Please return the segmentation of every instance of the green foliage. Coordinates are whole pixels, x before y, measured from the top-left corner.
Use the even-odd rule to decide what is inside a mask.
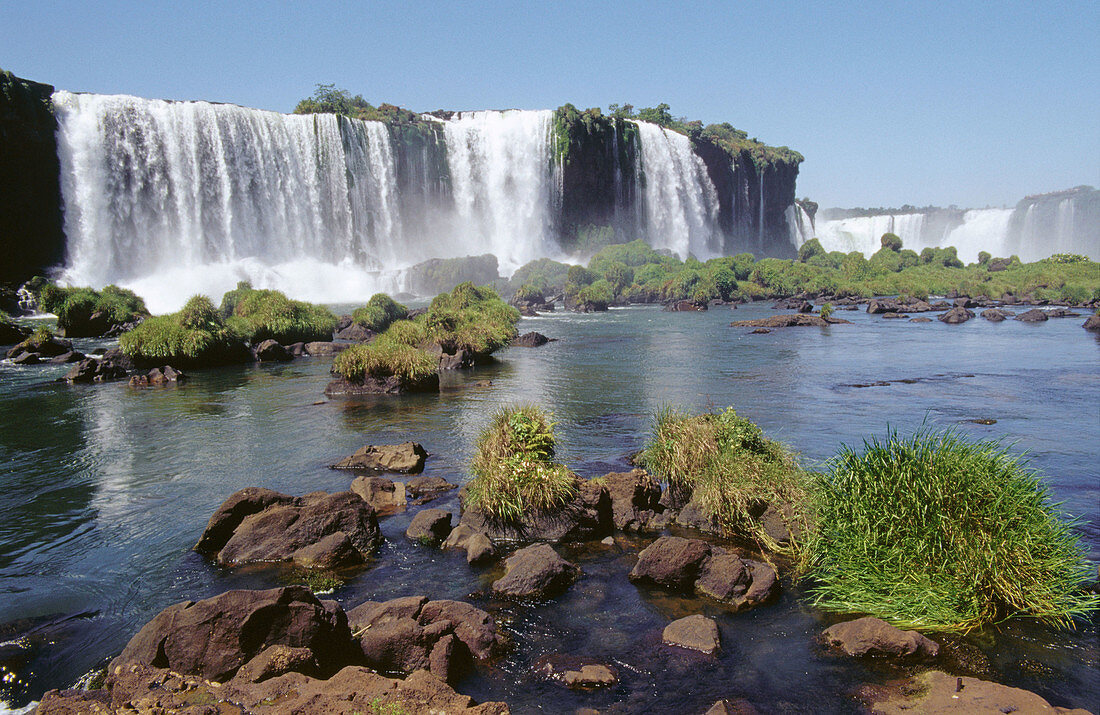
[[[468,282],[457,285],[451,293],[441,293],[434,298],[425,317],[429,338],[440,345],[444,351],[452,354],[460,350],[477,355],[487,355],[508,344],[517,334],[515,326],[519,319],[519,311],[504,302],[492,288],[475,286]]]
[[[526,515],[536,512],[552,511],[562,507],[574,498],[578,489],[578,479],[565,465],[553,462],[556,442],[552,422],[547,414],[535,406],[511,406],[502,408],[493,415],[489,425],[479,436],[471,466],[472,477],[463,501],[466,508],[475,508],[492,518],[507,522],[520,520]]]
[[[860,453],[845,447],[832,462],[829,472],[820,477],[815,494],[817,531],[810,544],[817,605],[833,611],[872,614],[906,628],[964,630],[1024,615],[1055,625],[1070,625],[1073,618],[1097,610],[1100,599],[1082,590],[1088,576],[1082,550],[1069,522],[1064,520],[1039,475],[995,441],[972,441],[957,431],[935,432],[923,429],[907,440],[891,432],[883,443],[873,438]]]
[[[827,254],[817,238],[812,238],[804,243],[798,250],[798,260],[803,263],[808,262],[813,258]]]
[[[58,316],[58,329],[72,334],[87,325],[92,315],[101,312],[106,314],[108,324],[113,325],[125,324],[150,315],[143,300],[131,291],[110,284],[99,291],[86,287],[65,288],[43,279],[35,279],[29,289],[36,293],[39,307]]]
[[[289,299],[279,291],[263,289],[257,290],[248,288],[246,284],[238,284],[237,289],[223,297],[222,308],[233,305],[233,311],[228,323],[249,342],[255,344],[271,338],[282,344],[331,340],[338,318],[326,307]]]
[[[526,283],[521,286],[516,291],[513,297],[514,301],[521,303],[541,303],[545,302],[545,295],[543,290],[535,285],[530,283]]]
[[[236,288],[223,294],[220,309],[222,316],[227,319],[233,315],[237,306],[245,296],[254,291],[252,284],[248,281],[238,281]]]
[[[301,100],[294,109],[294,114],[331,113],[364,120],[381,121],[391,125],[400,124],[412,124],[422,121],[417,113],[389,104],[384,103],[377,107],[372,105],[360,95],[352,96],[347,90],[337,87],[333,84],[317,84],[313,95],[309,98]]]
[[[1070,264],[1087,263],[1091,260],[1086,256],[1075,254],[1062,253],[1064,254],[1055,254],[1045,259],[1042,259],[1043,262],[1055,264]]]
[[[992,258],[991,254],[985,251],[980,251],[978,255],[978,264],[984,266],[988,265]]]
[[[361,382],[368,376],[378,379],[396,376],[410,382],[418,382],[435,372],[438,366],[438,360],[428,352],[391,337],[388,332],[369,343],[356,344],[336,355],[333,364],[333,371],[351,382]]]
[[[244,361],[250,358],[241,336],[228,326],[219,311],[206,296],[196,295],[191,298],[178,313],[148,318],[135,328],[121,335],[118,341],[123,352],[139,361],[166,363],[181,367],[216,365]]]
[[[45,326],[39,326],[21,344],[27,351],[36,352],[40,350],[42,346],[54,339],[54,333]]]
[[[377,293],[371,297],[365,306],[356,309],[352,314],[352,318],[355,323],[375,332],[384,332],[394,321],[406,319],[409,310],[385,293]]]
[[[540,258],[526,264],[515,271],[511,278],[510,284],[514,286],[533,285],[545,295],[552,294],[563,290],[566,280],[569,265],[546,258]]]
[[[669,409],[663,409],[656,415],[653,433],[642,454],[645,467],[667,483],[672,494],[681,501],[695,499],[710,517],[714,518],[728,536],[749,539],[771,550],[797,553],[799,545],[781,546],[768,536],[760,522],[761,504],[788,507],[791,531],[798,525],[805,525],[806,481],[792,454],[780,444],[766,438],[758,426],[728,408],[722,412],[692,416]]]
[[[587,304],[597,310],[606,310],[609,305],[614,301],[615,291],[610,283],[604,279],[600,279],[580,289],[576,294],[575,300],[579,304]]]
[[[611,287],[614,294],[618,294],[633,282],[634,270],[621,262],[613,262],[607,266],[603,273],[603,278]]]
[[[676,259],[658,252],[651,247],[641,239],[625,243],[608,246],[597,253],[590,259],[588,266],[591,271],[598,273],[603,273],[613,264],[619,263],[629,267],[637,267],[649,264],[666,264],[670,262],[676,262]]]
[[[882,249],[887,249],[894,252],[899,252],[902,248],[902,239],[898,236],[895,233],[883,233],[880,240]]]
[[[819,314],[821,318],[826,319],[832,315],[833,311],[833,306],[831,302],[825,302],[820,309]]]

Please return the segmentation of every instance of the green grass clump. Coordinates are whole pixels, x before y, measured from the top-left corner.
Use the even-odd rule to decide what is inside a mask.
[[[534,406],[510,406],[499,409],[478,439],[471,469],[474,478],[468,483],[464,503],[465,507],[477,509],[491,518],[507,522],[516,522],[532,512],[545,512],[561,508],[574,498],[578,490],[578,479],[565,465],[553,462],[556,442],[552,422],[545,412]]]
[[[860,452],[844,447],[815,489],[817,530],[810,543],[816,605],[834,611],[871,614],[906,628],[963,631],[1016,616],[1032,617],[1051,624],[1069,625],[1073,618],[1095,610],[1100,600],[1082,590],[1088,577],[1081,547],[1038,474],[996,442],[970,440],[958,432],[922,430],[905,440],[892,431],[883,442],[873,439]]]
[[[223,296],[222,309],[232,306],[232,313],[227,319],[233,329],[251,343],[256,344],[268,339],[272,339],[282,344],[331,340],[337,323],[337,317],[326,307],[290,299],[279,291],[250,289],[246,283],[239,283],[237,289]]]
[[[470,281],[458,285],[449,293],[441,293],[433,299],[425,318],[429,340],[439,344],[445,352],[453,354],[460,350],[477,355],[487,355],[508,344],[517,334],[515,326],[521,316],[517,310],[503,301],[491,287],[475,287]]]
[[[150,315],[143,300],[131,291],[112,285],[105,286],[100,292],[88,287],[65,288],[49,282],[41,281],[37,287],[38,301],[40,309],[58,315],[58,329],[73,337],[95,337],[89,334],[88,324],[92,315],[101,312],[107,314],[107,328],[131,322]]]
[[[800,549],[795,542],[781,546],[768,536],[759,520],[765,506],[790,507],[790,517],[802,523],[788,525],[793,533],[806,524],[805,511],[807,503],[806,480],[792,453],[779,443],[766,438],[758,426],[729,408],[719,413],[708,413],[694,416],[666,408],[657,413],[653,433],[642,454],[642,460],[646,468],[667,483],[673,495],[680,501],[695,499],[709,516],[715,518],[727,536],[749,539],[772,551],[794,553]]]
[[[40,350],[42,346],[50,342],[55,337],[53,332],[44,326],[40,326],[34,330],[32,334],[25,339],[21,344],[25,349],[31,352],[36,352]]]
[[[250,357],[241,335],[227,325],[220,312],[206,296],[196,295],[189,299],[182,309],[176,313],[148,318],[135,328],[121,335],[118,341],[123,352],[141,362],[167,364],[182,367],[218,365],[246,361]]]
[[[418,382],[437,370],[438,359],[426,351],[393,339],[387,333],[368,343],[354,345],[338,354],[334,359],[333,371],[351,382],[361,382],[368,376],[379,379],[395,376],[411,382]]]
[[[408,309],[385,293],[377,293],[371,297],[365,306],[356,309],[352,314],[352,320],[362,326],[377,333],[385,331],[390,325],[396,321],[405,319],[408,314]]]

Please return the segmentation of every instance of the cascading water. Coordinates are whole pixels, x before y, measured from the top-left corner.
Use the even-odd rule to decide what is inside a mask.
[[[444,123],[455,215],[450,235],[438,247],[443,252],[448,245],[462,245],[460,255],[494,253],[507,274],[534,258],[558,252],[553,237],[552,206],[560,205],[560,190],[552,173],[551,138],[552,111],[508,111],[460,112]],[[436,255],[454,255],[453,251]]]
[[[894,233],[900,237],[905,247],[920,251],[921,235],[924,219],[923,214],[878,215],[834,220],[819,220],[816,225],[816,237],[826,251],[840,251],[846,253],[858,251],[868,257],[881,248],[881,236],[885,233]]]
[[[718,204],[717,193],[707,173],[706,165],[692,150],[690,140],[685,136],[648,122],[637,122],[640,147],[641,172],[644,176],[644,187],[639,194],[645,201],[646,231],[650,244],[656,248],[668,248],[685,259],[690,253],[701,259],[717,255],[720,244],[717,222]]]
[[[787,207],[784,212],[784,217],[789,230],[791,243],[796,249],[806,242],[814,237],[814,227],[813,220],[801,205],[794,203]]]

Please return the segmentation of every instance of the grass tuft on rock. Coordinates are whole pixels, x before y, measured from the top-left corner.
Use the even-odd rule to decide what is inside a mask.
[[[407,318],[409,310],[402,304],[398,303],[391,297],[384,293],[377,293],[371,297],[365,306],[356,309],[352,314],[352,320],[362,326],[377,333],[383,332],[395,322]]]
[[[62,287],[50,282],[41,281],[35,285],[40,309],[58,315],[58,329],[71,337],[95,337],[89,329],[92,315],[100,313],[106,316],[101,326],[123,325],[148,316],[148,311],[143,300],[131,291],[112,285],[105,286],[100,292],[88,287]]]
[[[1038,473],[994,441],[972,441],[956,430],[940,432],[922,429],[906,440],[891,431],[883,442],[873,437],[859,453],[845,446],[832,461],[828,472],[820,476],[815,492],[817,529],[809,544],[816,605],[831,611],[872,614],[905,628],[963,631],[1017,616],[1031,617],[1053,625],[1070,626],[1074,618],[1097,610],[1100,598],[1083,591],[1088,576],[1081,546]]]
[[[240,335],[227,325],[220,312],[206,296],[196,295],[189,299],[182,309],[176,313],[148,318],[132,330],[122,334],[118,341],[123,352],[141,363],[171,364],[177,367],[200,367],[243,362],[251,358]]]
[[[223,296],[221,316],[228,308],[233,310],[226,320],[237,333],[254,345],[270,338],[283,345],[297,342],[328,341],[332,339],[338,319],[328,308],[301,301],[292,300],[279,291],[263,289],[257,290],[242,282],[232,291]]]
[[[789,529],[796,534],[806,525],[806,478],[791,452],[779,443],[768,439],[757,425],[728,408],[722,412],[693,415],[666,408],[657,413],[652,436],[642,454],[641,460],[646,468],[666,483],[674,498],[683,503],[694,498],[708,516],[714,519],[727,536],[751,540],[770,551],[794,555],[800,549],[797,540],[781,545],[766,533],[760,518],[768,504],[785,511]]]
[[[487,355],[507,345],[517,334],[515,326],[521,316],[517,310],[503,301],[491,287],[476,287],[467,281],[457,286],[449,293],[441,293],[434,298],[425,317],[429,338],[440,345],[445,352],[453,354],[460,350],[477,355]]]
[[[410,382],[418,382],[435,372],[438,366],[438,358],[423,350],[391,338],[388,332],[369,343],[354,345],[335,356],[332,370],[349,381],[362,383],[367,376],[377,379],[384,379],[391,376],[396,376]]]
[[[463,506],[478,510],[490,517],[505,522],[517,522],[530,513],[552,511],[568,504],[578,493],[578,480],[575,474],[564,465],[554,462],[556,440],[554,434],[554,424],[546,413],[533,405],[506,406],[495,412],[489,424],[479,437],[471,467],[473,478],[467,485]]]

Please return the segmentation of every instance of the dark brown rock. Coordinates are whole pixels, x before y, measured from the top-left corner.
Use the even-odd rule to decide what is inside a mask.
[[[1025,322],[1042,322],[1048,320],[1048,316],[1046,312],[1038,309],[1032,309],[1015,316],[1014,320]]]
[[[745,610],[768,602],[778,594],[779,586],[775,570],[769,565],[749,559],[744,559],[732,553],[712,546],[712,554],[703,564],[699,578],[694,585],[696,592],[732,605],[738,610]]]
[[[420,380],[411,380],[398,376],[390,376],[383,378],[375,378],[368,375],[360,381],[351,381],[344,378],[338,378],[333,380],[326,386],[325,395],[330,396],[381,394],[399,394],[419,392],[437,392],[439,388],[439,377],[437,373],[431,373]]]
[[[981,317],[992,322],[1003,322],[1007,317],[1012,317],[1014,313],[997,308],[991,308],[981,312]]]
[[[305,587],[287,587],[262,591],[230,591],[199,602],[184,602],[168,607],[142,628],[110,666],[110,670],[134,664],[163,668],[222,682],[234,676],[242,666],[271,645],[284,645],[293,648],[306,648],[312,653],[322,674],[331,674],[354,658],[355,648],[344,612],[337,607],[330,611]]]
[[[662,639],[665,644],[698,651],[708,654],[713,654],[720,646],[720,637],[719,630],[715,621],[700,614],[696,614],[672,622],[663,630]]]
[[[223,502],[210,519],[194,550],[206,554],[212,554],[221,550],[231,537],[234,531],[247,516],[260,512],[274,504],[286,504],[293,503],[293,497],[267,489],[255,487],[249,487],[236,492]]]
[[[351,491],[357,494],[380,513],[390,513],[405,508],[407,502],[405,485],[380,476],[362,476],[355,479],[351,485]]]
[[[519,336],[515,338],[510,342],[510,346],[515,347],[538,347],[546,344],[552,340],[541,333],[532,331]]]
[[[555,510],[525,513],[521,519],[506,522],[490,517],[476,508],[468,507],[462,512],[461,523],[466,525],[474,532],[485,533],[493,542],[526,542],[537,541],[554,543],[584,541],[600,538],[612,531],[611,501],[604,486],[589,480],[578,480],[578,494],[572,501]]]
[[[0,345],[13,345],[21,342],[31,335],[33,331],[31,329],[6,321],[0,320]]]
[[[1100,331],[1100,313],[1089,316],[1083,324],[1082,327],[1087,330]]]
[[[424,503],[432,500],[457,487],[440,477],[430,476],[422,476],[407,480],[405,484],[407,495],[416,503]]]
[[[339,340],[343,340],[353,342],[367,342],[374,338],[376,333],[370,329],[358,323],[350,322],[347,326],[341,327],[339,325],[334,337]]]
[[[411,441],[393,445],[367,445],[359,449],[351,456],[333,465],[333,469],[352,469],[386,471],[409,474],[421,473],[426,459],[429,455],[420,444]]]
[[[505,575],[491,585],[493,592],[499,595],[523,599],[544,599],[553,597],[567,590],[580,575],[580,569],[575,565],[563,559],[548,544],[534,544],[516,552],[505,560]]]
[[[280,643],[265,648],[261,653],[250,660],[237,672],[235,678],[242,681],[257,683],[293,672],[314,677],[319,676],[320,668],[312,650],[305,647],[291,647]]]
[[[162,386],[172,383],[177,383],[186,381],[187,377],[184,373],[166,365],[166,366],[151,369],[148,373],[135,375],[130,378],[129,385],[135,387]]]
[[[949,324],[959,324],[967,321],[975,315],[972,311],[966,309],[960,306],[955,306],[939,316],[938,319],[942,322]]]
[[[261,362],[286,362],[292,360],[294,356],[283,346],[273,339],[267,339],[258,344],[254,349],[257,360]]]
[[[707,543],[700,540],[664,535],[651,544],[639,554],[639,559],[629,576],[630,580],[639,583],[648,583],[689,592],[698,578],[704,561],[709,557],[711,549]]]
[[[1060,713],[1064,715],[1089,715],[1084,709],[1069,709],[1053,707],[1043,698],[1032,692],[969,677],[960,677],[937,671],[929,671],[891,687],[867,688],[865,697],[872,712],[882,715],[905,715],[912,713],[935,715],[962,713]]]
[[[899,306],[896,300],[887,298],[879,298],[870,300],[867,306],[866,312],[870,314],[877,314],[896,313],[900,311]]]
[[[452,513],[441,509],[424,509],[415,516],[406,530],[406,536],[414,540],[435,545],[441,544],[451,532]]]
[[[612,520],[616,528],[623,530],[638,531],[644,528],[656,513],[664,509],[660,504],[661,486],[642,469],[636,469],[630,472],[607,474],[600,478],[608,493],[611,502]]]
[[[918,317],[914,318],[910,318],[908,322],[917,323],[928,323],[932,322],[932,318],[922,317]]]
[[[81,352],[73,350],[54,357],[48,361],[52,364],[66,364],[78,362],[86,358],[85,354]]]
[[[916,656],[921,657],[935,657],[939,651],[939,645],[913,630],[904,631],[891,625],[880,619],[868,616],[851,621],[835,624],[824,631],[823,637],[830,646],[838,648],[850,656],[880,655],[902,657]]]
[[[756,327],[773,328],[803,326],[823,327],[835,324],[851,324],[851,322],[840,318],[831,317],[823,318],[817,315],[797,314],[783,314],[760,319],[737,321],[730,323],[734,327]]]

